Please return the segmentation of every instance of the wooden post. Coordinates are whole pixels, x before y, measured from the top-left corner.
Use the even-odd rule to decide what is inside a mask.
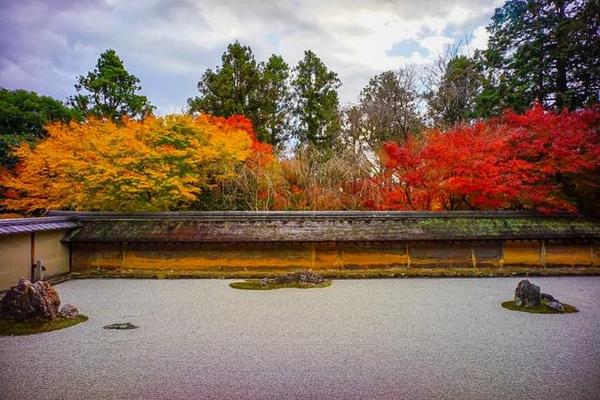
[[[30,280],[33,282],[35,278],[35,266],[36,268],[35,261],[35,232],[31,232],[30,237]]]
[[[119,268],[122,269],[124,265],[125,253],[125,248],[126,244],[125,242],[121,242],[120,249],[120,263]]]
[[[541,265],[542,267],[546,267],[546,242],[545,240],[541,240],[540,251],[540,259]]]

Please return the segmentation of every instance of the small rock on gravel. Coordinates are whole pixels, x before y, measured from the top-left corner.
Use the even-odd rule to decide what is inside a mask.
[[[103,326],[104,329],[109,329],[124,330],[135,329],[139,327],[129,322],[125,322],[127,323],[115,323]]]
[[[540,298],[542,303],[547,303],[554,302],[558,301],[552,295],[545,293],[541,293]]]
[[[561,313],[564,312],[564,305],[557,301],[553,301],[548,303],[547,302],[547,306],[551,308],[556,311],[561,312]]]
[[[65,304],[60,310],[59,312],[59,316],[66,318],[73,319],[79,316],[79,312],[78,308],[73,305],[69,304]]]

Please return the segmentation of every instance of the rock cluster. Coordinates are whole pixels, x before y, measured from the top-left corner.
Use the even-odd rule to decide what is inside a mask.
[[[73,305],[69,304],[67,304],[60,308],[59,315],[61,317],[70,319],[74,319],[79,316],[79,312],[78,308]]]
[[[542,293],[539,286],[533,284],[527,280],[521,280],[519,283],[515,291],[514,300],[515,305],[519,307],[536,307],[542,304],[544,304],[558,312],[564,312],[564,305],[551,295],[546,293]]]
[[[60,299],[58,293],[51,285],[44,281],[40,281],[33,283],[24,278],[20,278],[16,286],[11,287],[0,301],[0,317],[10,319],[23,320],[31,318],[40,318],[52,320],[57,317],[60,304]]]
[[[275,284],[292,284],[296,283],[305,284],[319,284],[324,282],[324,278],[320,275],[314,272],[309,270],[304,271],[291,273],[275,277],[272,281]]]
[[[266,277],[260,280],[260,286],[265,287],[271,284],[281,285],[288,284],[319,284],[325,282],[324,278],[320,275],[310,270],[304,270],[306,271],[295,272],[282,275],[278,276],[274,278],[268,278]]]

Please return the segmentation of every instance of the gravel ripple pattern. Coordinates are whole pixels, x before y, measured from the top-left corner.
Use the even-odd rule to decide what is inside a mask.
[[[32,336],[0,337],[0,399],[356,399],[600,399],[600,277],[563,277],[530,279],[562,301],[576,306],[581,312],[568,315],[541,315],[506,311],[499,304],[511,298],[519,278],[452,279],[338,280],[329,288],[310,290],[243,291],[230,289],[226,280],[75,280],[56,285],[63,303],[76,304],[90,321],[61,331]],[[105,330],[103,325],[128,321],[140,327],[134,330]]]

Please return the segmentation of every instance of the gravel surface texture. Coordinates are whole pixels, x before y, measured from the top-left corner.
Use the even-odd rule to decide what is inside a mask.
[[[567,315],[541,315],[506,311],[499,304],[511,298],[519,278],[456,279],[341,280],[326,289],[255,291],[234,290],[226,280],[75,280],[56,285],[63,303],[72,303],[91,318],[88,322],[60,331],[31,336],[0,338],[0,399],[291,399],[600,399],[600,277],[530,278],[548,293],[579,308],[579,313]],[[140,327],[133,330],[105,330],[103,325],[128,321]]]

